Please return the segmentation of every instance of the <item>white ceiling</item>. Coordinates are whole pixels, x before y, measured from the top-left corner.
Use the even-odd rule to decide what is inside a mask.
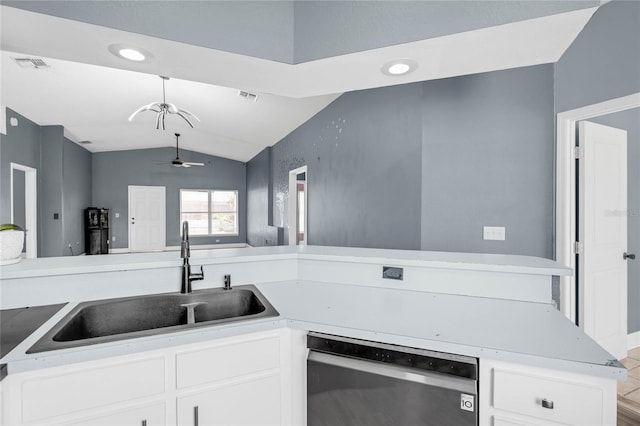
[[[517,67],[556,62],[595,12],[596,8],[586,9],[431,39],[291,65],[146,36],[0,6],[2,63],[0,102],[40,124],[61,124],[74,141],[90,140],[94,144],[85,146],[93,152],[171,146],[174,142],[173,131],[182,132],[181,145],[187,149],[246,162],[264,148],[274,144],[325,107],[343,92]],[[177,117],[169,117],[167,131],[155,131],[155,113],[143,112],[130,124],[127,117],[142,105],[161,100],[161,82],[157,75],[167,75],[173,78],[167,82],[167,101],[195,113],[202,121],[192,130]],[[126,43],[144,48],[154,54],[154,61],[142,64],[126,61],[112,55],[106,47],[113,43]],[[390,77],[379,72],[382,64],[396,58],[411,58],[419,63],[417,70],[406,76]],[[24,69],[13,63],[13,52],[43,57],[52,67],[47,69]],[[260,94],[256,103],[237,97],[238,88]]]

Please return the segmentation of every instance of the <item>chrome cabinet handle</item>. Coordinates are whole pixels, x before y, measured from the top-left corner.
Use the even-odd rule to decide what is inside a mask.
[[[553,409],[554,407],[554,402],[546,399],[542,399],[541,403],[542,407],[548,409]]]
[[[623,255],[623,259],[625,260],[629,259],[631,260],[635,260],[636,256],[635,254],[629,254],[625,252]]]
[[[198,406],[194,406],[194,426],[199,426],[199,419]]]

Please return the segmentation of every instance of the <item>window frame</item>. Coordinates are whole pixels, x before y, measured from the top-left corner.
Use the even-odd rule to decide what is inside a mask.
[[[180,233],[184,214],[207,214],[207,220],[208,234],[189,235],[194,238],[207,237],[230,237],[239,236],[239,191],[236,189],[197,189],[181,188],[179,192],[179,201]],[[207,211],[183,211],[183,205],[182,201],[184,192],[207,192]],[[219,214],[230,213],[235,215],[235,233],[214,233],[212,227],[212,218],[214,214]],[[212,201],[215,192],[233,192],[235,195],[235,210],[217,211],[213,210],[213,205]]]

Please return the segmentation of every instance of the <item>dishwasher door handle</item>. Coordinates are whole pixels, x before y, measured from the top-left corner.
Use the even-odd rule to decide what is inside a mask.
[[[404,367],[392,364],[388,364],[353,358],[344,357],[311,350],[308,356],[308,361],[331,365],[364,372],[417,383],[458,391],[474,395],[477,395],[476,380],[453,376],[445,374]]]

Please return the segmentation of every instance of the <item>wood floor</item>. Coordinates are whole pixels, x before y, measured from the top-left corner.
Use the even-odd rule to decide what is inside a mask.
[[[618,426],[640,426],[640,348],[636,348],[628,352],[628,357],[620,361],[628,370],[628,376],[627,380],[618,382]]]

